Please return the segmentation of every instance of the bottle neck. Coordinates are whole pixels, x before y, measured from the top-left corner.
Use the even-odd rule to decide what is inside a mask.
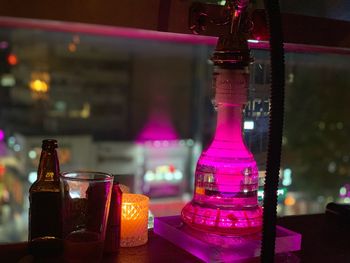
[[[48,150],[42,150],[38,169],[38,181],[59,181],[59,174],[60,172],[59,167],[59,163],[57,155],[57,151],[55,149],[52,149]]]
[[[231,141],[242,141],[242,105],[235,105],[220,103],[217,107],[217,122],[215,135],[214,140]]]
[[[202,153],[207,156],[218,156],[230,158],[251,158],[252,156],[245,144],[243,139],[242,124],[242,110],[244,105],[247,101],[247,93],[249,76],[248,72],[245,68],[231,69],[217,67],[213,79],[213,88],[215,91],[215,104],[217,108],[217,124],[214,138],[211,145]]]

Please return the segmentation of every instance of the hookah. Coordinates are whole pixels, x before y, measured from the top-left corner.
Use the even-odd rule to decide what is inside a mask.
[[[186,204],[179,216],[155,218],[154,231],[169,241],[182,248],[206,262],[229,262],[245,260],[260,256],[261,262],[274,262],[275,254],[300,250],[301,244],[301,235],[288,229],[276,225],[277,199],[282,138],[284,103],[284,56],[281,17],[278,0],[264,0],[267,21],[269,29],[270,41],[271,80],[270,97],[270,123],[263,205],[264,209],[258,204],[257,196],[258,182],[258,170],[253,156],[244,143],[242,133],[242,113],[247,100],[249,74],[248,67],[252,61],[248,44],[248,37],[253,28],[247,9],[250,0],[227,0],[224,7],[208,4],[194,3],[190,10],[190,27],[195,34],[214,27],[216,35],[220,35],[215,51],[211,59],[214,65],[213,82],[214,106],[217,110],[217,124],[214,139],[198,160],[195,175],[194,195],[192,201]]]
[[[196,166],[194,195],[193,200],[184,207],[181,214],[183,222],[193,228],[214,234],[232,236],[242,236],[260,232],[262,228],[262,209],[259,205],[257,196],[258,184],[258,169],[252,154],[246,146],[243,139],[242,118],[244,107],[248,99],[249,74],[248,67],[252,60],[248,46],[248,36],[252,26],[246,12],[248,1],[238,0],[234,1],[227,1],[226,8],[230,13],[231,22],[228,33],[220,36],[214,53],[211,59],[214,64],[213,80],[214,104],[217,111],[217,124],[214,138],[210,145],[201,155]]]

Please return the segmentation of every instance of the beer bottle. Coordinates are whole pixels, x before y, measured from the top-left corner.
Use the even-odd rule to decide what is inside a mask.
[[[40,255],[49,254],[47,255],[58,254],[61,252],[62,244],[62,226],[61,222],[62,218],[61,211],[61,199],[59,181],[60,172],[59,169],[59,163],[56,150],[58,146],[56,140],[50,139],[42,141],[42,150],[37,175],[37,179],[30,188],[29,193],[30,208],[29,209],[29,246],[30,252],[34,255]]]

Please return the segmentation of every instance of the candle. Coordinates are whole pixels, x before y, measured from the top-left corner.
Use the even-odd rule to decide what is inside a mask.
[[[142,245],[146,243],[148,239],[148,211],[149,197],[139,194],[132,194],[126,193],[122,195],[122,207],[121,228],[120,247],[132,247]]]

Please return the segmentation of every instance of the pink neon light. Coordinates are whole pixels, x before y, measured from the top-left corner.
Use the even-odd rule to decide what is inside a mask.
[[[162,32],[148,30],[128,28],[89,24],[69,22],[65,22],[48,20],[28,19],[22,18],[4,17],[0,17],[0,27],[15,28],[40,29],[50,31],[59,31],[64,32],[90,34],[111,37],[122,37],[134,39],[139,39],[163,41],[177,43],[205,45],[215,46],[217,42],[217,37],[209,36],[204,36],[189,34]],[[346,48],[329,47],[301,44],[285,43],[284,47],[286,51],[290,52],[321,53],[350,54],[350,50]],[[261,41],[257,38],[258,42],[253,40],[248,42],[251,49],[269,49],[269,45],[268,41]]]
[[[29,19],[8,17],[0,17],[0,27],[16,28],[39,29],[51,31],[58,31],[76,33],[82,33],[113,37],[124,37],[128,38],[164,41],[178,43],[199,44],[215,46],[217,42],[217,37],[186,34],[177,33],[161,32],[128,28],[107,26],[68,22],[64,22],[48,20]],[[285,50],[289,52],[314,53],[350,54],[350,49],[346,48],[330,47],[303,44],[285,43],[284,46]],[[268,41],[261,41],[257,38],[258,42],[253,41],[249,42],[249,47],[252,49],[269,49],[269,45]]]
[[[112,37],[121,37],[135,39],[139,39],[163,41],[178,43],[199,44],[211,45],[214,46],[217,41],[217,37],[193,35],[194,34],[183,34],[140,29],[100,25],[79,23],[75,22],[66,22],[45,20],[5,17],[0,17],[0,25],[1,27],[37,29],[75,33],[82,33]]]
[[[0,141],[3,141],[5,137],[5,133],[1,128],[0,130]]]

